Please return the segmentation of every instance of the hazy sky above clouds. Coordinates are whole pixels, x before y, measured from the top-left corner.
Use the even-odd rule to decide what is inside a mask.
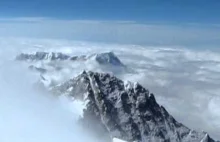
[[[207,48],[219,46],[220,30],[220,20],[219,16],[220,12],[220,0],[183,0],[185,1],[175,0],[166,1],[160,0],[101,0],[55,0],[18,0],[0,0],[0,37],[23,37],[46,38],[58,38],[76,40],[96,41],[107,42],[134,44],[163,45],[176,45],[205,47]]]
[[[133,44],[156,45],[173,45],[190,47],[197,48],[218,48],[220,41],[220,26],[212,24],[198,24],[192,23],[184,24],[160,24],[144,23],[140,23],[133,21],[114,21],[80,20],[63,20],[50,18],[32,17],[23,17],[18,18],[4,18],[0,19],[0,37],[21,37],[44,38],[52,38],[61,39],[76,40],[89,41],[126,44]]]
[[[196,23],[200,22],[207,23],[215,23],[215,24],[220,22],[219,13],[220,1],[218,0],[178,0],[171,0],[167,1],[161,0],[119,0],[71,0],[30,0],[1,0],[0,3],[0,17],[49,17],[63,19],[91,20],[116,20],[143,21],[166,22],[181,22]]]

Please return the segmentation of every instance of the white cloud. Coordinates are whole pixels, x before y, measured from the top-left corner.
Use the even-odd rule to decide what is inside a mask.
[[[220,127],[220,117],[218,114],[220,110],[220,104],[218,103],[220,98],[220,91],[219,87],[220,83],[220,72],[219,68],[220,64],[220,53],[209,50],[197,50],[175,47],[165,47],[143,46],[127,45],[107,44],[83,42],[78,42],[63,40],[45,40],[23,39],[11,39],[9,40],[4,40],[6,47],[13,47],[5,49],[4,54],[13,52],[16,53],[6,57],[11,58],[20,51],[63,51],[69,54],[76,55],[89,54],[97,52],[113,51],[128,67],[133,69],[133,73],[124,74],[124,72],[116,74],[119,77],[125,80],[138,81],[145,87],[155,94],[156,98],[160,104],[165,106],[170,113],[179,121],[183,123],[187,126],[194,129],[207,131],[209,133],[215,138],[220,139],[219,135]],[[82,69],[88,69],[97,71],[101,71],[104,69],[99,68],[95,65],[90,63],[85,64],[72,64],[73,69],[68,72],[59,74],[61,78],[65,75],[67,78],[71,76],[71,77],[82,71]]]
[[[204,51],[184,49],[168,49],[149,48],[133,48],[134,52],[129,52],[126,48],[121,56],[124,54],[128,55],[125,57],[131,56],[133,60],[127,60],[124,57],[124,62],[136,69],[139,73],[135,75],[131,75],[129,78],[135,81],[141,82],[145,87],[150,89],[155,94],[157,99],[160,104],[164,105],[173,116],[179,121],[192,128],[207,131],[213,136],[219,139],[220,124],[219,120],[220,120],[218,113],[220,110],[220,104],[217,103],[219,99],[220,95],[219,84],[220,86],[219,76],[220,70],[217,68],[220,64],[220,54],[215,52],[209,51]]]
[[[10,49],[2,48],[0,54],[1,58],[0,67],[0,115],[1,113],[0,122],[0,131],[1,135],[0,140],[2,142],[64,142],[86,142],[90,141],[94,142],[98,142],[80,127],[77,123],[77,119],[81,113],[82,110],[78,110],[82,107],[81,103],[73,104],[66,100],[62,99],[62,101],[55,99],[50,94],[46,93],[41,90],[33,88],[33,83],[37,81],[39,76],[32,73],[28,71],[26,67],[13,61],[14,51],[25,43],[25,48],[28,49],[27,43],[20,41],[21,45],[17,44],[13,44],[7,43],[10,45]],[[10,42],[11,40],[7,41]]]
[[[22,17],[24,18],[0,19],[0,35],[1,37],[0,42],[1,68],[5,68],[5,59],[12,59],[17,54],[23,51],[39,51],[43,50],[50,51],[61,51],[70,54],[78,55],[87,54],[98,52],[114,51],[127,66],[133,68],[136,74],[118,74],[118,76],[126,80],[138,81],[155,94],[156,98],[160,104],[164,105],[173,116],[179,121],[192,128],[206,131],[216,138],[220,139],[219,135],[220,127],[219,117],[220,106],[219,102],[220,96],[220,53],[207,50],[199,51],[182,48],[175,45],[189,45],[193,48],[203,46],[210,47],[219,45],[220,29],[218,26],[209,25],[205,27],[197,24],[189,25],[162,25],[142,24],[130,21],[93,21],[71,20],[63,20],[44,18]],[[75,64],[71,74],[74,75],[81,71],[84,68],[101,71],[102,70],[91,64]],[[100,41],[107,42],[126,43],[122,45],[98,43],[80,42],[76,42],[65,40],[48,40],[44,38],[56,38],[80,40]],[[147,46],[127,45],[126,44],[137,44],[162,45],[160,46]],[[42,38],[41,40],[37,39],[15,38],[4,38],[7,37],[23,37]],[[6,69],[6,74],[1,76],[1,81],[10,77]],[[57,114],[53,114],[55,118],[54,123],[57,122]],[[68,71],[60,75],[69,75]],[[21,78],[15,78],[19,80],[23,80],[23,73]],[[38,106],[30,106],[37,107],[36,111],[41,110]],[[1,91],[6,91],[11,90],[8,88]],[[8,93],[16,94],[16,92],[6,92]],[[6,110],[1,109],[1,112]]]

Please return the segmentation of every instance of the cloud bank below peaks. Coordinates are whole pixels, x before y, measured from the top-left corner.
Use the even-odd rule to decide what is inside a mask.
[[[128,81],[138,82],[153,92],[159,104],[163,105],[177,120],[185,125],[197,130],[203,130],[209,133],[214,139],[219,139],[219,135],[220,125],[219,121],[220,117],[218,114],[220,107],[218,101],[220,97],[219,82],[220,78],[219,74],[220,70],[220,54],[211,50],[197,50],[182,48],[170,47],[123,45],[82,42],[78,42],[63,40],[44,40],[22,39],[7,40],[5,39],[0,43],[5,47],[2,51],[1,57],[9,58],[14,60],[15,55],[22,53],[41,51],[50,52],[48,51],[57,52],[61,52],[70,55],[89,55],[92,53],[100,53],[112,51],[121,61],[126,67],[131,68],[134,72],[120,72],[116,76],[124,80],[130,80]],[[66,69],[62,72],[58,74],[51,74],[47,77],[54,78],[58,78],[62,80],[64,78],[68,79],[76,75],[84,69],[87,69],[100,72],[104,70],[91,62],[87,62],[87,64],[71,64],[71,69]]]

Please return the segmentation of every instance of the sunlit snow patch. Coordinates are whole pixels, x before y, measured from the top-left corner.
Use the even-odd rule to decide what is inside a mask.
[[[70,111],[73,112],[74,116],[76,116],[76,119],[78,119],[82,117],[83,117],[83,111],[86,107],[87,102],[85,100],[85,102],[77,100],[70,100],[70,98],[66,97],[68,96],[62,95],[59,97],[61,102],[62,102],[63,106]]]
[[[128,142],[120,139],[114,138],[113,138],[113,142]]]

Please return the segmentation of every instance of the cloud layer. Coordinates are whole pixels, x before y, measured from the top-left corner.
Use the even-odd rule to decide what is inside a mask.
[[[0,68],[0,114],[1,114],[0,121],[0,131],[1,135],[0,140],[2,142],[60,142],[64,141],[67,142],[87,142],[89,141],[96,142],[99,140],[96,140],[88,134],[77,124],[78,118],[81,115],[83,107],[81,103],[73,103],[68,100],[64,98],[56,99],[51,95],[37,88],[32,84],[36,83],[39,78],[39,76],[30,72],[26,67],[13,61],[11,57],[12,53],[10,49],[10,52],[0,53],[1,57]]]
[[[219,87],[220,83],[220,53],[209,50],[197,50],[175,47],[166,47],[144,46],[127,45],[107,44],[83,42],[78,42],[63,40],[56,40],[20,39],[14,39],[1,39],[0,44],[2,48],[1,52],[2,58],[13,60],[16,55],[22,52],[47,51],[61,52],[73,55],[81,55],[109,51],[113,51],[130,70],[134,71],[128,73],[120,72],[116,75],[124,80],[127,80],[139,82],[145,87],[155,94],[157,101],[162,105],[180,122],[191,128],[202,131],[203,130],[209,133],[214,138],[220,139],[219,135],[220,127],[220,103],[219,105],[220,97],[220,91]],[[64,70],[66,73],[55,74],[54,77],[71,77],[76,75],[84,69],[99,71],[105,71],[92,63],[89,62],[84,64],[72,64],[70,69],[68,65],[68,70]],[[12,73],[3,76],[7,78]],[[57,118],[54,123],[58,122]],[[23,77],[21,78],[17,80],[21,80]]]

